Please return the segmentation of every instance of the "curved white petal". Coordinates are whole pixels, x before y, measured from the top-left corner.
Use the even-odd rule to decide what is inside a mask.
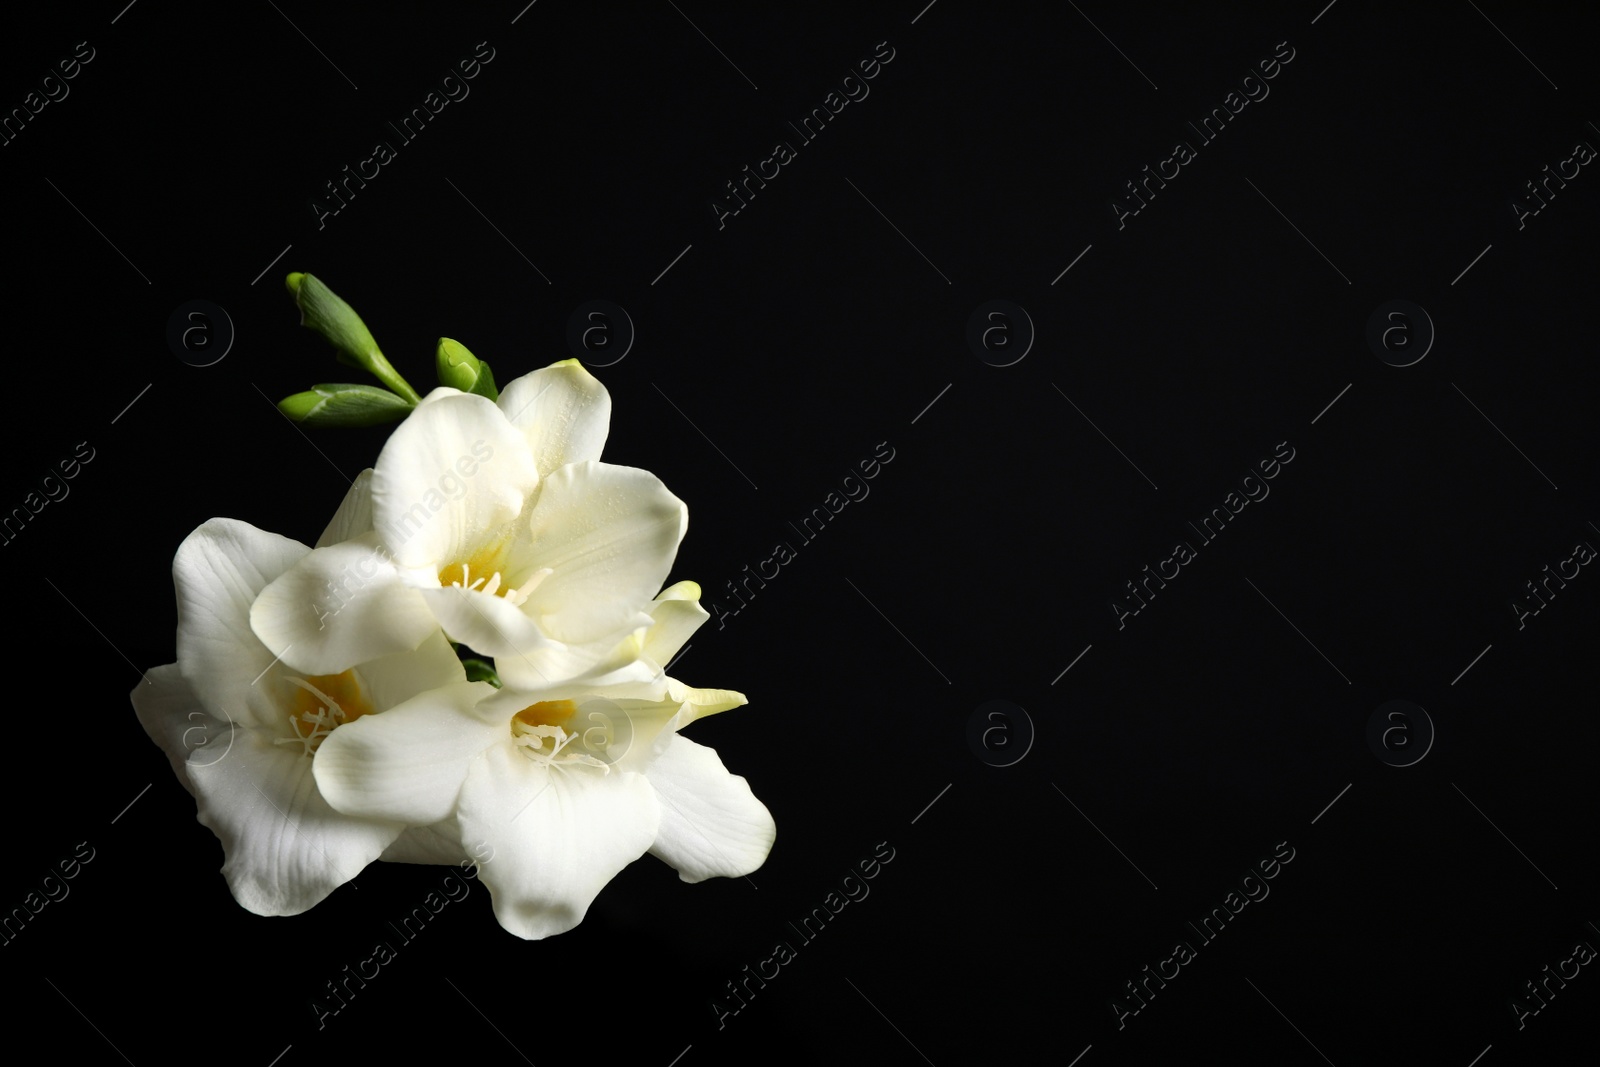
[[[359,673],[366,692],[374,707],[379,710],[392,708],[430,690],[466,681],[465,671],[459,658],[442,631],[435,628],[430,636],[413,650],[360,663]]]
[[[320,675],[336,674],[366,661],[413,650],[439,627],[418,591],[405,584],[371,532],[356,539],[315,550],[264,589],[248,612],[256,638],[294,670]]]
[[[434,402],[444,397],[466,395],[462,390],[446,386],[437,386],[422,397],[418,405]]]
[[[613,705],[625,710],[633,736],[630,746],[616,761],[622,770],[646,772],[673,741],[678,732],[700,718],[746,704],[748,699],[741,693],[728,690],[691,688],[672,678],[664,677],[647,685],[611,686],[605,690]]]
[[[323,741],[314,758],[315,777],[322,795],[336,810],[353,815],[423,826],[440,821],[453,814],[457,796],[472,759],[496,742],[510,739],[509,723],[488,721],[474,710],[479,701],[496,692],[487,682],[464,682],[421,694],[408,702],[374,715],[367,715],[338,727]]]
[[[350,540],[373,531],[371,495],[372,467],[358,474],[340,505],[314,547],[320,548]]]
[[[520,377],[501,390],[498,406],[525,435],[530,445],[541,477],[568,463],[599,459],[608,434],[612,403],[606,388],[575,359],[569,359]]]
[[[666,577],[687,527],[687,508],[651,473],[638,469],[588,461],[561,467],[544,480],[531,514],[531,543],[525,562],[550,570],[522,606],[549,636],[576,645],[614,636],[620,638],[631,617],[649,602]]]
[[[650,852],[679,871],[682,881],[697,882],[716,876],[743,876],[762,866],[775,840],[775,824],[768,809],[754,797],[745,778],[729,774],[714,750],[677,735],[672,735],[670,742],[650,766],[647,775],[660,801],[660,828]]]
[[[538,690],[520,690],[507,685],[484,700],[476,711],[483,719],[510,727],[512,717],[531,705],[545,701],[570,701],[574,706],[572,714],[560,724],[573,738],[565,752],[591,756],[611,765],[613,771],[644,772],[654,757],[658,734],[674,725],[680,710],[680,703],[633,695],[651,687],[635,685],[597,686],[579,685],[554,687]]]
[[[187,791],[194,793],[185,765],[191,750],[208,742],[207,724],[215,721],[201,707],[190,686],[183,678],[176,663],[152,668],[132,691],[131,698],[138,719],[148,735],[166,754],[176,777]]]
[[[274,655],[251,631],[250,608],[259,593],[311,551],[302,544],[233,519],[213,518],[196,529],[179,546],[173,563],[178,619],[176,643],[178,667],[203,708],[220,721],[230,717],[247,725],[261,725],[276,717],[276,709],[269,695],[251,682],[273,663]]]
[[[492,746],[471,768],[461,791],[457,812],[462,841],[482,841],[494,851],[478,875],[491,892],[495,913],[504,928],[524,939],[538,939],[569,930],[581,921],[592,901],[611,878],[649,849],[657,834],[659,808],[654,790],[642,775],[583,767],[553,770],[524,757],[509,744]]]
[[[372,497],[374,528],[400,568],[437,567],[466,560],[490,537],[521,513],[526,498],[538,485],[538,473],[527,440],[486,397],[464,394],[430,397],[392,432],[373,470]]]
[[[580,686],[586,688],[615,688],[629,696],[655,698],[664,688],[658,681],[659,671],[625,645],[613,646],[610,651],[604,651],[606,645],[570,646],[557,643],[536,654],[510,656],[497,659],[495,665],[501,679],[508,688],[539,689]]]
[[[504,598],[454,585],[418,591],[446,633],[454,640],[494,659],[497,672],[507,685],[519,689],[547,689],[605,675],[608,680],[634,680],[649,677],[649,665],[637,664],[630,650],[604,642],[575,646],[549,638],[535,620]],[[636,624],[650,621],[641,614],[627,621]]]
[[[505,598],[456,585],[416,590],[438,623],[450,638],[496,660],[525,659],[535,668],[541,667],[541,659],[555,643],[542,632],[535,621]],[[556,677],[551,684],[562,681]]]
[[[699,603],[701,588],[693,581],[681,581],[662,591],[647,609],[654,621],[645,636],[642,651],[643,655],[664,666],[673,659],[692,635],[711,616]]]
[[[469,861],[468,853],[460,843],[458,831],[453,817],[431,825],[406,828],[379,857],[381,861],[430,865],[459,865]]]
[[[743,693],[731,690],[690,687],[675,679],[667,678],[666,683],[667,692],[671,700],[682,702],[675,729],[679,729],[699,719],[747,704],[749,700]]]
[[[239,730],[227,758],[202,768],[193,761],[187,764],[198,802],[198,819],[217,835],[226,855],[222,871],[237,902],[259,915],[294,915],[308,910],[378,857],[404,828],[399,822],[379,822],[345,816],[332,809],[318,792],[311,762],[298,746],[276,746],[265,730]]]

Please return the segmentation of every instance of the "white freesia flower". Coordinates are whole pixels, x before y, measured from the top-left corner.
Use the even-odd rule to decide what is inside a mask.
[[[199,821],[214,831],[225,851],[224,875],[237,902],[261,916],[303,913],[362,870],[401,834],[403,822],[347,815],[331,808],[318,790],[312,770],[323,743],[356,720],[374,716],[430,690],[464,682],[464,669],[439,629],[403,654],[371,659],[336,673],[317,675],[288,668],[251,632],[249,610],[260,591],[307,556],[307,546],[234,519],[212,519],[193,532],[181,545],[172,564],[178,604],[177,663],[154,668],[131,695],[139,720],[151,738],[165,751],[181,783],[196,797]]]
[[[260,640],[297,670],[328,673],[383,655],[408,651],[441,626],[451,638],[493,658],[506,682],[529,689],[603,674],[619,665],[606,660],[622,636],[650,622],[643,610],[666,577],[687,525],[687,508],[650,472],[597,461],[609,428],[610,400],[605,388],[574,360],[566,360],[511,382],[496,401],[446,388],[435,389],[390,436],[369,478],[359,479],[341,510],[340,541],[320,547],[263,590],[250,615]]]
[[[429,827],[489,851],[493,858],[479,869],[502,926],[523,938],[540,939],[575,927],[606,882],[648,850],[677,869],[684,881],[748,874],[763,863],[775,838],[774,820],[743,779],[727,772],[714,751],[677,735],[692,720],[746,703],[741,693],[685,687],[659,670],[708,616],[698,603],[699,587],[685,581],[666,590],[650,605],[651,624],[626,640],[622,651],[655,676],[649,681],[496,690],[486,683],[463,683],[347,725],[325,741],[315,763],[316,781],[332,806],[351,815]]]

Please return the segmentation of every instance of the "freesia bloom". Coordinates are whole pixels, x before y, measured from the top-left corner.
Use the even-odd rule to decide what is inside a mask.
[[[231,519],[212,519],[193,532],[181,545],[172,564],[178,604],[177,663],[154,668],[131,695],[139,719],[148,734],[166,753],[179,780],[196,798],[199,821],[214,832],[225,850],[223,873],[237,902],[260,915],[293,915],[309,909],[375,859],[402,833],[403,822],[354,816],[334,810],[318,790],[312,767],[325,742],[355,721],[376,717],[422,693],[465,681],[462,665],[439,629],[402,654],[373,658],[321,675],[287,667],[251,632],[250,609],[259,592],[311,553],[303,544]]]
[[[317,781],[329,804],[351,816],[434,827],[437,832],[491,851],[478,876],[491,892],[495,913],[506,930],[530,940],[560,933],[576,926],[597,894],[621,869],[648,850],[678,870],[683,881],[748,874],[763,863],[775,838],[773,819],[742,778],[729,774],[714,751],[677,734],[697,718],[743,705],[745,697],[733,691],[693,689],[665,676],[661,669],[708,616],[698,603],[699,587],[685,581],[666,590],[649,606],[649,624],[623,642],[620,653],[633,658],[650,680],[496,689],[486,683],[463,683],[344,726],[324,742],[314,765]]]
[[[435,389],[390,436],[369,478],[359,479],[344,507],[346,541],[319,548],[264,588],[251,613],[252,627],[263,643],[297,670],[321,674],[413,648],[441,626],[452,639],[492,657],[506,683],[530,689],[603,674],[617,665],[607,659],[622,637],[651,621],[644,610],[666,577],[687,524],[686,507],[650,472],[597,461],[609,429],[610,400],[605,388],[574,360],[566,360],[511,382],[496,401],[446,388]]]

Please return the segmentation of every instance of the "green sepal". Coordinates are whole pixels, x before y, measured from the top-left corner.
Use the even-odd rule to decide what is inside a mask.
[[[414,405],[389,390],[361,384],[337,383],[314,385],[311,390],[291,395],[278,403],[279,410],[295,422],[318,426],[362,427],[380,425],[401,420],[410,413]]]
[[[468,681],[485,681],[497,688],[501,688],[502,684],[493,664],[482,659],[470,658],[465,658],[461,661]]]
[[[470,392],[474,394],[483,396],[492,401],[498,401],[499,393],[491,368],[488,363],[480,360],[479,365],[481,373]]]

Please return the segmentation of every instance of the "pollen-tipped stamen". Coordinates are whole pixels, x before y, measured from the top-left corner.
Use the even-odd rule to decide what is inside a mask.
[[[565,751],[571,743],[583,736],[578,732],[568,733],[560,724],[576,713],[576,703],[569,700],[539,702],[526,708],[512,718],[511,727],[514,743],[524,755],[536,762],[552,767],[564,767],[576,763],[597,767],[608,773],[610,768],[607,763],[591,754]]]
[[[496,569],[487,577],[472,578],[469,564],[463,563],[461,567],[462,574],[459,580],[451,580],[450,585],[483,592],[489,595],[498,595],[514,606],[521,606],[541,582],[553,572],[550,568],[542,568],[534,572],[522,587],[514,588],[505,583],[502,573]]]
[[[304,691],[312,699],[300,698],[303,703],[310,704],[290,711],[288,719],[295,736],[275,739],[274,744],[302,744],[304,756],[312,756],[324,738],[340,725],[371,711],[351,671],[343,674],[316,678],[333,688],[348,689],[346,702],[353,705],[348,709],[309,680],[296,677],[287,677],[287,681]]]

